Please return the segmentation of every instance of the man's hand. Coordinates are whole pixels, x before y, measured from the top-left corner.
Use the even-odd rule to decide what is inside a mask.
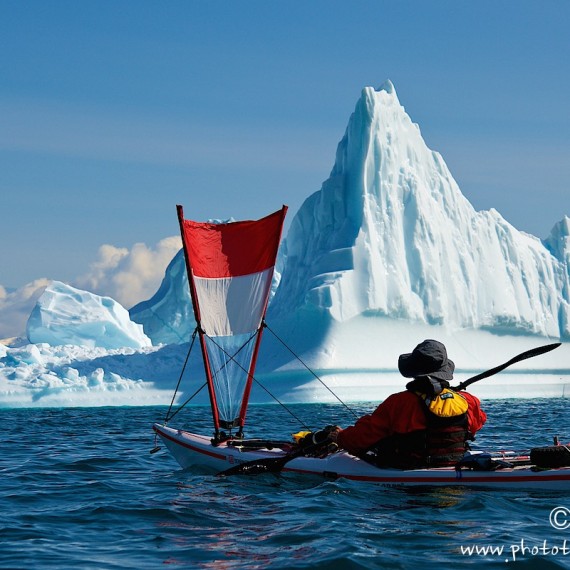
[[[338,426],[332,426],[332,429],[329,431],[328,436],[332,441],[336,443],[339,434],[342,430],[343,429]]]

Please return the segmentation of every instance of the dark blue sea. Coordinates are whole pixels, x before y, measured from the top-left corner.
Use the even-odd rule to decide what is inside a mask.
[[[570,511],[570,496],[565,493],[512,490],[481,490],[465,488],[386,488],[369,483],[266,474],[252,477],[221,478],[181,469],[165,449],[151,456],[154,440],[150,424],[165,417],[163,407],[109,408],[0,410],[3,428],[0,461],[0,569],[40,570],[53,569],[154,569],[165,568],[266,569],[307,568],[330,569],[437,569],[470,563],[476,567],[570,568],[570,529],[554,529],[548,518],[557,507],[564,518]],[[556,434],[565,442],[570,441],[570,407],[567,399],[551,400],[484,402],[489,418],[477,441],[480,448],[521,450],[550,443]],[[269,435],[286,438],[301,427],[278,405],[250,407],[248,436]],[[351,423],[351,416],[341,405],[291,405],[293,413],[312,427]],[[185,408],[169,425],[209,433],[210,413],[207,407]],[[370,405],[353,406],[359,414],[372,409]]]

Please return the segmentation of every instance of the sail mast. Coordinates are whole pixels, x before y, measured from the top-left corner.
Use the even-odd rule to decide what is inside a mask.
[[[254,372],[256,367],[258,356],[264,325],[265,317],[269,301],[269,295],[268,295],[265,302],[261,322],[257,332],[253,354],[245,388],[239,418],[239,433],[243,435],[243,428],[245,424],[246,414],[254,376]],[[282,234],[284,219],[287,212],[287,207],[283,206],[281,211],[282,216],[277,243],[280,243]],[[277,256],[277,250],[274,255]]]
[[[205,335],[201,325],[200,311],[189,253],[187,248],[184,230],[184,217],[182,205],[177,205],[177,211],[182,239],[188,279],[192,303],[197,326],[206,378],[211,405],[215,432],[215,437],[218,437],[220,426],[219,414],[216,399],[210,362],[206,345]]]

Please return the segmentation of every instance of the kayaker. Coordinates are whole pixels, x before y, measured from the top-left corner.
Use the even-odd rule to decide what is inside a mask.
[[[448,357],[445,346],[439,341],[428,339],[417,345],[411,353],[400,355],[398,362],[399,371],[405,378],[414,378],[406,386],[406,390],[389,396],[373,413],[362,417],[352,426],[342,429],[335,426],[328,435],[338,446],[379,466],[402,468],[434,467],[452,465],[461,459],[468,448],[467,443],[486,422],[486,413],[481,409],[479,399],[466,392],[457,392],[449,389],[455,366]]]

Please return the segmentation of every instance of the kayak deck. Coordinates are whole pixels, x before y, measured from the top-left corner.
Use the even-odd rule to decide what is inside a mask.
[[[294,458],[284,466],[283,472],[296,473],[371,482],[386,485],[440,485],[493,486],[557,490],[570,490],[570,467],[539,469],[530,465],[516,465],[512,467],[502,467],[493,471],[479,471],[467,469],[457,470],[453,467],[405,470],[377,467],[344,451],[339,451],[323,458],[302,456]],[[259,459],[284,457],[287,452],[277,447],[248,449],[232,444],[222,443],[217,446],[212,445],[210,438],[182,430],[170,428],[159,424],[154,424],[153,428],[182,468],[199,467],[217,474],[238,464]]]

